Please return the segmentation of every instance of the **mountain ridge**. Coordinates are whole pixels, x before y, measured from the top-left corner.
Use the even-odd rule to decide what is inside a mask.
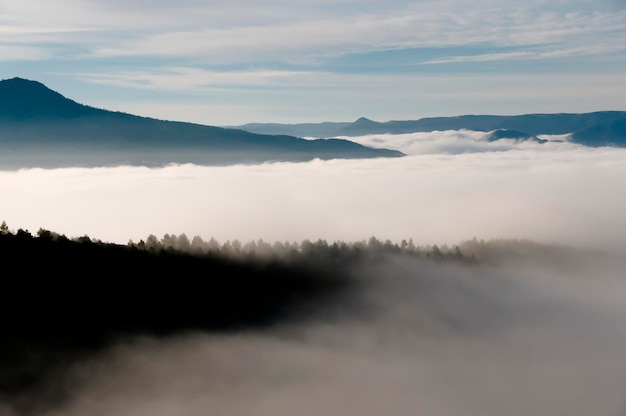
[[[608,110],[584,113],[533,113],[517,115],[467,115],[443,117],[430,117],[413,120],[394,120],[383,122],[379,122],[362,117],[353,122],[335,122],[336,130],[328,134],[314,137],[353,137],[374,134],[402,134],[448,130],[458,130],[462,129],[489,132],[496,132],[504,130],[514,132],[520,138],[525,136],[529,138],[544,134],[551,135],[571,134],[573,142],[590,146],[611,146],[626,147],[626,111]],[[270,127],[280,128],[281,124],[259,124],[235,126],[252,132],[262,127],[267,133],[274,130]],[[299,130],[297,124],[290,124],[290,131],[296,134]],[[313,131],[316,126],[312,123],[307,123],[306,127],[309,132]]]
[[[16,120],[20,120],[66,116],[70,115],[74,117],[104,113],[106,110],[96,108],[78,103],[47,87],[38,81],[30,80],[18,77],[0,81],[0,117],[5,119],[12,118]]]
[[[17,77],[0,81],[0,168],[120,165],[124,164],[141,165],[162,165],[172,163],[194,163],[204,165],[224,165],[240,163],[260,163],[278,161],[300,162],[316,159],[394,157],[405,156],[401,152],[388,149],[375,149],[344,139],[327,139],[309,140],[299,137],[287,135],[256,134],[244,130],[177,121],[163,120],[91,107],[72,100],[36,81]]]

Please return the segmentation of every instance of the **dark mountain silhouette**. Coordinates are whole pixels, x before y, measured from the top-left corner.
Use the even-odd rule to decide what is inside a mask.
[[[526,140],[536,141],[543,143],[547,140],[540,139],[535,136],[522,132],[517,131],[515,130],[499,129],[495,130],[488,135],[487,139],[491,142],[503,139]]]
[[[607,111],[581,114],[534,114],[507,116],[485,115],[466,115],[454,117],[447,117],[425,118],[414,121],[391,121],[383,123],[376,123],[377,133],[403,133],[425,131],[459,129],[466,129],[480,131],[491,131],[501,129],[514,130],[531,135],[546,134],[563,134],[572,133],[602,123],[626,117],[626,112],[611,112]],[[361,131],[361,126],[358,121],[342,130],[343,135],[351,136]]]
[[[615,146],[626,147],[626,117],[597,124],[574,133],[573,138],[575,142],[591,146],[595,146],[599,143]]]
[[[225,128],[182,122],[161,120],[89,107],[67,98],[38,82],[19,78],[0,81],[0,167],[7,168],[38,166],[66,166],[71,165],[94,166],[101,165],[191,163],[210,165],[220,165],[236,163],[255,163],[271,161],[305,161],[314,159],[392,157],[404,156],[401,152],[385,149],[374,149],[346,140],[307,140],[294,136],[257,134],[238,129]]]
[[[527,139],[543,134],[571,134],[571,141],[589,146],[626,146],[626,111],[599,111],[598,112],[582,113],[531,114],[503,116],[495,115],[466,115],[451,117],[436,117],[413,120],[378,122],[364,118],[359,119],[352,123],[334,123],[339,127],[335,131],[316,137],[323,137],[358,136],[372,134],[398,134],[447,130],[458,130],[463,129],[488,132],[495,131],[515,131],[518,139],[525,135]],[[264,125],[265,132],[270,133],[274,130],[269,126],[281,126],[279,125]],[[293,133],[298,133],[298,125],[290,125]],[[311,132],[313,127],[309,124],[306,128]]]
[[[0,116],[3,121],[13,120],[18,121],[50,120],[59,118],[66,119],[98,115],[104,115],[105,111],[83,105],[67,98],[38,82],[19,78],[8,79],[0,82]]]
[[[250,123],[239,126],[228,126],[226,127],[239,129],[260,134],[281,134],[302,137],[313,137],[322,138],[333,137],[337,131],[351,124],[350,122],[324,122],[320,123],[304,123],[288,124],[266,123]]]

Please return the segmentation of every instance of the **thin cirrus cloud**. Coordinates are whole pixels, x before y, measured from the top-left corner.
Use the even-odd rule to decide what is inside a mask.
[[[5,61],[12,61],[16,60],[25,61],[38,61],[51,57],[50,53],[43,48],[35,47],[25,47],[18,45],[0,45],[0,62]]]
[[[564,16],[555,13],[543,14],[524,13],[521,17],[503,10],[497,10],[496,17],[486,18],[482,15],[473,15],[470,21],[454,13],[437,14],[432,12],[424,14],[421,10],[402,10],[383,16],[362,14],[346,17],[332,17],[322,16],[307,22],[274,22],[270,24],[237,26],[225,28],[200,27],[183,30],[176,30],[153,34],[139,34],[131,40],[118,42],[117,46],[98,48],[93,51],[95,56],[106,57],[137,55],[160,56],[204,56],[210,62],[222,63],[265,58],[270,51],[273,59],[305,63],[308,55],[321,59],[327,56],[409,47],[435,48],[463,45],[478,45],[487,43],[497,46],[530,46],[534,49],[535,45],[560,43],[573,55],[587,55],[589,50],[576,47],[581,40],[590,45],[597,44],[601,38],[603,44],[615,45],[613,49],[620,50],[621,43],[619,33],[625,31],[626,11],[615,14],[601,14],[601,18],[593,14],[568,14]],[[553,55],[521,51],[514,55],[504,55],[500,58],[522,59],[528,54],[529,59],[547,58]]]
[[[160,3],[128,6],[119,3],[77,2],[67,1],[54,7],[36,2],[27,2],[23,5],[5,6],[5,26],[14,31],[22,31],[27,38],[47,30],[50,36],[57,34],[65,42],[61,26],[69,33],[78,30],[91,32],[94,38],[88,49],[93,56],[111,58],[123,56],[204,56],[208,61],[229,62],[262,58],[271,50],[273,59],[294,60],[311,55],[322,57],[328,54],[343,54],[390,48],[447,46],[490,43],[494,45],[531,45],[560,42],[574,46],[579,39],[603,37],[602,42],[611,42],[610,34],[624,30],[624,11],[580,10],[545,11],[540,3],[514,7],[488,5],[479,10],[451,2],[443,2],[439,5],[428,2],[401,4],[391,3],[385,7],[367,2],[362,8],[340,7],[353,4],[349,2],[325,2],[287,7],[281,2],[266,4],[262,7],[249,5],[235,14],[231,8],[186,1],[174,8]],[[79,36],[73,40],[78,44],[84,43]],[[247,16],[236,21],[232,16]]]
[[[143,88],[152,90],[159,89],[176,91],[193,90],[200,88],[226,88],[238,86],[271,86],[288,82],[292,79],[302,79],[312,74],[310,72],[300,71],[270,70],[248,71],[211,71],[187,67],[172,67],[156,72],[137,72],[87,73],[75,74],[78,78],[86,79],[96,83],[135,88]]]
[[[443,64],[473,62],[487,62],[517,60],[532,60],[581,56],[594,56],[617,53],[626,50],[626,46],[622,45],[596,45],[590,44],[582,47],[559,49],[512,52],[482,54],[476,55],[471,55],[455,56],[439,59],[435,59],[422,62],[422,64]]]
[[[79,102],[116,109],[134,109],[140,115],[217,125],[234,125],[252,122],[296,122],[345,121],[364,116],[381,120],[475,113],[579,112],[621,108],[626,20],[626,11],[610,2],[567,1],[557,3],[539,0],[521,3],[512,1],[473,3],[454,1],[334,1],[290,2],[275,0],[260,4],[245,0],[223,4],[186,0],[178,3],[63,0],[55,3],[27,0],[0,5],[0,48],[4,48],[0,70],[4,77],[20,76],[37,80]],[[449,82],[436,82],[439,90],[434,91],[429,81],[447,77]],[[220,106],[245,110],[235,112],[219,111]],[[551,84],[557,75],[558,92]]]
[[[556,73],[537,77],[531,74],[492,74],[488,77],[478,74],[396,74],[392,77],[382,74],[358,74],[306,71],[209,71],[190,68],[167,68],[167,70],[95,72],[74,74],[74,78],[84,80],[94,85],[106,85],[150,93],[160,91],[187,96],[166,102],[151,98],[122,101],[118,99],[80,100],[100,107],[154,117],[221,125],[240,125],[251,121],[284,122],[318,121],[323,120],[351,121],[363,116],[380,121],[404,119],[411,120],[419,117],[481,113],[504,114],[596,111],[600,109],[619,109],[626,90],[623,74],[596,74]]]

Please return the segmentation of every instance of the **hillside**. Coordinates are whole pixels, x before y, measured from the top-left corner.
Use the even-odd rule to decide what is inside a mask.
[[[237,163],[257,163],[271,161],[305,161],[315,159],[393,157],[404,156],[400,152],[384,149],[374,149],[346,140],[310,140],[288,135],[257,134],[238,129],[216,127],[184,122],[168,121],[94,108],[71,100],[35,81],[17,78],[0,81],[0,168],[78,166],[93,166],[126,164],[157,165],[172,163],[194,163],[206,165],[221,165]]]
[[[511,115],[513,116],[484,115],[465,115],[453,117],[436,117],[413,120],[378,122],[365,118],[360,118],[352,123],[335,123],[331,125],[338,128],[329,132],[329,123],[320,123],[317,131],[312,124],[293,125],[262,124],[238,126],[253,132],[263,131],[267,133],[272,133],[288,127],[292,134],[316,131],[323,134],[314,137],[350,137],[374,134],[403,134],[408,133],[466,129],[486,132],[507,130],[516,132],[516,136],[528,138],[543,134],[559,135],[564,134],[572,134],[572,141],[589,146],[626,146],[626,111],[601,111],[597,112],[574,114],[568,113]]]

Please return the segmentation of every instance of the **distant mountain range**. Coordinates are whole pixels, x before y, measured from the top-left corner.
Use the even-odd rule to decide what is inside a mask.
[[[205,165],[223,165],[239,163],[256,163],[272,161],[305,161],[314,159],[396,157],[405,155],[395,150],[370,148],[348,140],[336,139],[323,139],[311,140],[284,134],[260,134],[239,129],[210,126],[184,122],[168,121],[100,109],[78,103],[36,81],[19,78],[0,80],[0,169],[11,169],[25,167],[95,166],[129,164],[140,165],[162,165],[170,163],[193,163]]]
[[[465,129],[479,131],[492,132],[492,138],[534,138],[543,134],[554,135],[571,134],[571,141],[589,146],[613,146],[626,147],[626,111],[601,111],[597,112],[574,114],[567,113],[545,114],[533,114],[506,116],[488,115],[467,115],[452,117],[423,118],[416,120],[377,122],[363,117],[353,122],[327,122],[316,124],[287,124],[255,123],[232,127],[252,132],[268,134],[288,134],[304,137],[350,137],[374,134],[403,134],[407,133]]]

